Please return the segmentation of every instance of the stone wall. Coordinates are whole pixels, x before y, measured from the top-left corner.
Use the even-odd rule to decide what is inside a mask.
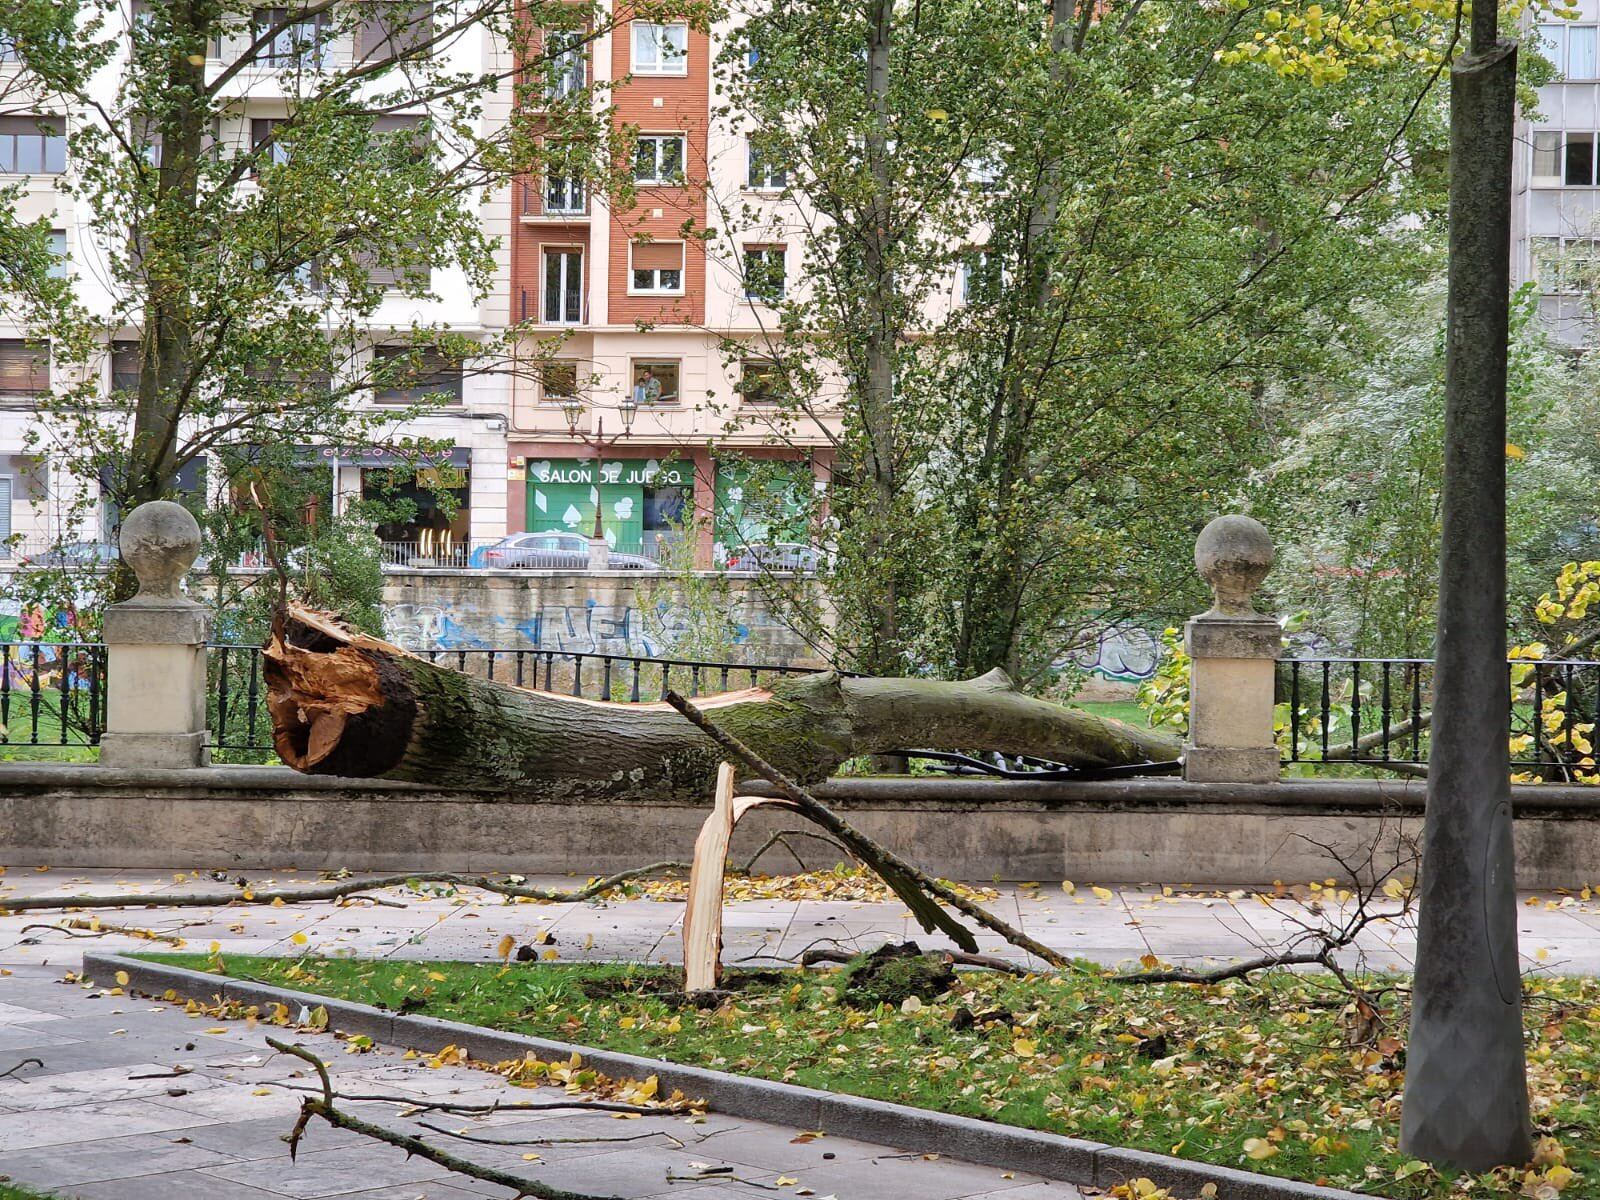
[[[686,658],[686,634],[696,617],[680,586],[670,578],[630,572],[585,573],[464,570],[429,570],[387,573],[384,600],[386,635],[408,648],[501,648]],[[718,585],[726,588],[726,613],[734,662],[821,665],[813,650],[771,610],[757,579],[723,575]]]

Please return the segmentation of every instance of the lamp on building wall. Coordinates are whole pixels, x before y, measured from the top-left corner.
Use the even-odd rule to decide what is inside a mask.
[[[580,397],[572,396],[561,398],[559,405],[568,425],[569,435],[581,441],[593,451],[597,461],[607,449],[629,436],[638,410],[638,401],[630,393],[620,400],[617,407],[623,426],[622,434],[609,439],[604,436],[603,417],[596,421],[595,433],[591,435],[579,430],[578,423],[586,406]],[[599,500],[599,473],[597,469],[594,485],[596,500],[592,538],[603,540],[602,506]]]

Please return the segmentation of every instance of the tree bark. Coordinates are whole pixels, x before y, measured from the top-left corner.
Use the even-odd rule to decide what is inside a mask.
[[[293,607],[264,655],[276,750],[283,762],[305,773],[405,780],[441,786],[488,789],[536,787],[543,799],[709,799],[721,757],[717,748],[667,704],[617,704],[516,688],[437,666],[377,639],[345,630],[324,615]],[[1023,695],[998,671],[964,682],[887,678],[848,678],[827,671],[696,701],[718,723],[782,771],[803,783],[820,782],[848,758],[908,748],[1002,752],[1091,768],[1176,759],[1180,748],[1174,739]]]

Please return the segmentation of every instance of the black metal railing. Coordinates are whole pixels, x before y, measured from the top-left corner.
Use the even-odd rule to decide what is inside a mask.
[[[1428,762],[1433,702],[1433,661],[1414,658],[1322,658],[1287,660],[1281,664],[1278,691],[1280,738],[1285,762],[1422,767]],[[1577,778],[1596,773],[1592,750],[1596,725],[1600,723],[1600,662],[1581,660],[1512,660],[1507,663],[1511,713],[1511,762],[1514,770],[1548,778]]]
[[[98,745],[105,725],[104,646],[99,643],[26,641],[0,644],[0,725],[5,728],[0,743],[7,746],[62,747]]]
[[[670,688],[692,696],[760,686],[777,678],[812,673],[815,668],[776,664],[746,664],[587,652],[501,648],[438,648],[413,651],[429,661],[489,680],[584,698],[627,703],[659,702]],[[253,645],[212,645],[209,658],[210,708],[213,747],[223,751],[256,753],[272,750],[270,715],[266,707],[261,648]]]

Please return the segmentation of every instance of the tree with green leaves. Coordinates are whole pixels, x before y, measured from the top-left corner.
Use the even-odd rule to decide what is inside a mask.
[[[966,674],[999,666],[1038,683],[1097,625],[1127,619],[1171,623],[1202,600],[1189,560],[1194,532],[1239,498],[1291,428],[1275,399],[1358,368],[1381,333],[1366,316],[1438,270],[1444,131],[1439,72],[1455,50],[1452,5],[1417,1],[1325,15],[1317,5],[1219,1],[934,5],[808,0],[742,14],[741,36],[729,51],[728,112],[746,114],[759,153],[781,164],[807,236],[803,280],[778,307],[769,342],[796,412],[836,406],[844,419],[830,498],[839,552],[834,584],[842,647],[869,669]],[[760,214],[735,203],[725,224],[744,231]]]
[[[17,68],[0,106],[4,114],[65,115],[65,161],[57,189],[81,230],[75,271],[62,279],[48,247],[53,215],[33,212],[25,185],[0,187],[0,314],[50,349],[56,385],[41,414],[39,446],[81,480],[86,511],[102,491],[120,509],[172,494],[191,463],[249,463],[251,446],[380,446],[414,457],[441,447],[401,433],[406,422],[449,400],[438,381],[460,364],[466,376],[537,370],[555,342],[511,342],[520,332],[487,326],[480,308],[495,286],[496,242],[485,232],[485,210],[519,179],[563,174],[608,189],[620,154],[608,106],[581,73],[583,59],[620,17],[604,4],[553,0],[317,0],[266,8],[232,0],[19,0],[0,11],[0,42],[13,48]],[[101,385],[109,346],[125,346],[111,394]]]

